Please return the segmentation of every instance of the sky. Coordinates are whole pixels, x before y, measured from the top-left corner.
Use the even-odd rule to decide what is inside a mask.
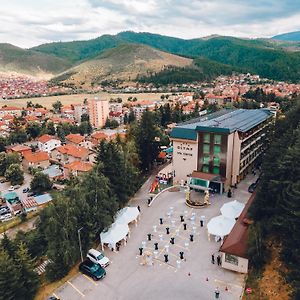
[[[300,30],[300,1],[296,0],[182,0],[13,0],[7,1],[1,0],[0,11],[0,43],[10,43],[24,48],[28,48],[44,43],[60,41],[85,40],[95,38],[104,34],[115,34],[121,31],[149,32],[189,39],[215,34],[254,38],[259,37],[269,37],[281,33]]]

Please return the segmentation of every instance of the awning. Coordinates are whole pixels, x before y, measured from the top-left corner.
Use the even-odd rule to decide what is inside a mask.
[[[209,221],[207,225],[208,233],[216,236],[220,236],[222,238],[228,235],[232,229],[235,223],[235,220],[233,219],[227,218],[222,215],[220,215],[218,216],[213,218]]]
[[[134,221],[136,221],[140,214],[140,213],[137,207],[126,207],[117,212],[115,219],[115,223],[124,224],[128,224]]]
[[[129,232],[129,228],[127,224],[125,224],[113,223],[110,228],[106,231],[104,231],[100,234],[100,238],[102,246],[103,248],[103,244],[110,244],[115,250],[116,246],[116,243],[126,238],[126,237]]]

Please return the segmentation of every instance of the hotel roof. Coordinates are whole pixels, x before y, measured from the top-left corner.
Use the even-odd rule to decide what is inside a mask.
[[[272,113],[267,109],[223,109],[223,110],[188,121],[177,125],[171,132],[171,138],[177,138],[195,140],[197,139],[197,131],[208,132],[226,133],[230,133],[235,131],[246,132],[272,116]]]

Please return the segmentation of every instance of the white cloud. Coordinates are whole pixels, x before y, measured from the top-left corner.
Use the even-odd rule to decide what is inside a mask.
[[[146,31],[180,37],[189,38],[199,37],[212,34],[229,35],[248,37],[267,37],[284,32],[299,30],[300,26],[300,2],[289,0],[284,1],[272,0],[255,0],[251,1],[227,0],[99,0],[14,0],[3,3],[0,8],[0,42],[7,42],[24,47],[30,47],[42,43],[63,40],[91,39],[104,34],[113,34],[125,30]]]

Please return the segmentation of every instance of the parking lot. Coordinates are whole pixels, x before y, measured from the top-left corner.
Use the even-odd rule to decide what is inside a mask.
[[[239,299],[243,289],[244,275],[229,271],[211,263],[211,253],[217,255],[220,244],[212,240],[208,241],[206,226],[200,227],[200,218],[205,215],[205,223],[213,217],[220,214],[220,207],[226,202],[236,199],[242,202],[246,202],[250,195],[247,191],[248,186],[253,182],[254,178],[249,175],[234,192],[233,198],[229,199],[224,195],[215,195],[210,198],[211,205],[203,209],[192,209],[187,207],[184,202],[185,196],[184,192],[166,192],[157,198],[150,208],[145,205],[146,199],[139,196],[131,205],[141,205],[141,218],[137,227],[131,226],[131,235],[126,246],[121,247],[120,251],[116,253],[105,248],[105,255],[111,260],[111,264],[106,268],[107,274],[104,279],[96,282],[84,275],[79,273],[73,278],[56,290],[54,294],[62,300],[91,299],[123,300],[136,299],[214,299],[214,288],[218,287],[220,291],[220,299],[229,300]],[[150,251],[153,255],[153,266],[143,265],[139,248],[143,248],[143,251]],[[158,243],[159,250],[154,254],[154,243]],[[179,252],[184,252],[184,259],[180,260]],[[171,236],[175,239],[174,245],[170,244]],[[184,215],[184,222],[181,222],[180,215]],[[187,223],[187,230],[184,230],[183,223]],[[151,241],[148,241],[148,233],[151,233]],[[165,262],[165,254],[168,254],[168,262]],[[193,234],[193,241],[190,240],[190,234]],[[163,218],[163,224],[160,224],[160,218]],[[167,226],[170,230],[167,235]],[[177,261],[181,261],[179,267]]]

